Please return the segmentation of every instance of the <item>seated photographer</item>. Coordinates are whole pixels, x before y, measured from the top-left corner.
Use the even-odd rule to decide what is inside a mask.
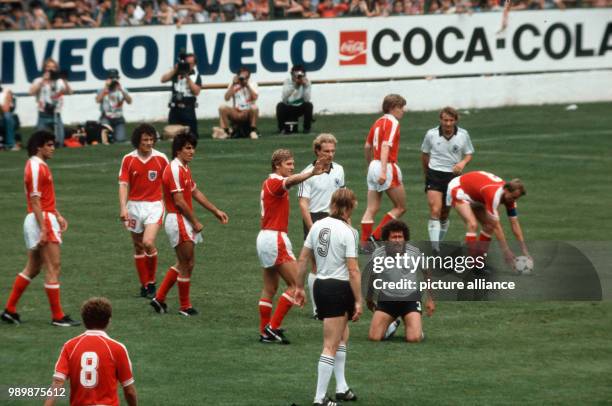
[[[109,125],[113,130],[114,138],[116,142],[121,142],[126,141],[125,123],[125,119],[123,115],[123,103],[132,104],[132,97],[122,87],[119,81],[119,72],[115,69],[109,69],[108,78],[105,82],[104,88],[100,90],[96,96],[96,102],[100,104],[101,115],[100,120],[100,124]]]
[[[198,137],[198,127],[195,110],[197,106],[197,97],[200,93],[202,84],[200,75],[195,71],[196,63],[196,58],[194,54],[190,53],[181,53],[177,64],[169,71],[162,76],[161,83],[172,81],[171,96],[169,107],[170,108],[168,120],[168,124],[177,124],[189,126],[193,134]]]
[[[61,116],[61,112],[63,105],[63,98],[65,94],[71,94],[72,90],[68,82],[59,71],[57,62],[50,57],[43,63],[43,76],[34,80],[30,89],[30,94],[36,96],[38,108],[38,119],[36,127],[37,130],[48,129],[54,133],[56,142],[60,148],[63,146],[64,136],[64,127]]]
[[[4,149],[12,151],[19,151],[21,148],[17,145],[15,136],[16,126],[14,111],[15,108],[14,97],[10,90],[0,86],[0,113],[3,113],[0,117],[0,135],[2,135],[2,143]]]
[[[257,126],[257,122],[259,114],[259,110],[255,103],[258,97],[258,88],[256,83],[250,81],[250,73],[247,67],[241,67],[229,85],[224,97],[225,101],[231,101],[231,105],[223,105],[219,107],[220,124],[220,128],[213,129],[213,138],[227,138],[231,136],[236,139],[248,131],[248,136],[252,139],[258,139]],[[231,131],[229,127],[231,123],[233,127]]]
[[[305,134],[310,132],[313,119],[313,106],[311,102],[311,82],[307,79],[304,67],[300,65],[295,65],[291,70],[291,77],[285,80],[282,89],[282,100],[276,107],[277,124],[279,133],[289,133],[297,131],[297,125],[295,124],[302,115],[304,117],[303,130]]]

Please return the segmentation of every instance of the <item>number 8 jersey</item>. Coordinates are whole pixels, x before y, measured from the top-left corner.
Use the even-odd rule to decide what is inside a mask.
[[[120,405],[117,393],[117,381],[124,387],[134,383],[130,359],[126,347],[122,344],[110,338],[103,330],[87,330],[86,332],[66,342],[63,347],[55,367],[54,378],[65,380],[70,379],[70,405]]]

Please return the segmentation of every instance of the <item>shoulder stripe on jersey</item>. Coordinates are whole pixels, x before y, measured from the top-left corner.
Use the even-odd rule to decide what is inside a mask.
[[[39,181],[39,177],[40,165],[38,161],[34,159],[30,159],[30,168],[32,176],[32,191],[30,195],[33,196],[40,196]]]
[[[104,344],[106,347],[113,362],[115,362],[115,360],[111,349],[106,341],[104,337],[97,336],[93,336],[99,338]]]
[[[389,146],[392,146],[394,141],[395,135],[399,124],[397,120],[391,120],[392,125],[391,130],[391,132],[388,141]]]
[[[171,191],[174,192],[178,192],[183,191],[183,190],[180,183],[180,167],[179,163],[175,160],[173,160],[171,164],[171,171],[175,185],[175,189]]]
[[[68,358],[70,359],[76,350],[81,341],[87,336],[83,333],[83,334],[78,337],[80,337],[76,344],[75,345],[71,353],[70,353]]]

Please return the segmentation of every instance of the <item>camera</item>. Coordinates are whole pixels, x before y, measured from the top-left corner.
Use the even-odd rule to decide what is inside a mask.
[[[189,55],[185,53],[180,53],[178,59],[179,59],[177,65],[177,73],[180,75],[188,75],[191,71],[191,67],[189,63],[188,61],[187,63],[187,58]]]
[[[62,77],[61,72],[53,70],[50,70],[49,72],[50,80],[54,81],[58,80]]]
[[[109,86],[108,86],[110,91],[115,91],[119,85],[119,81],[117,79],[113,79],[109,84]]]
[[[246,76],[242,75],[241,74],[238,78],[239,82],[242,84],[247,83],[245,82],[249,79]]]

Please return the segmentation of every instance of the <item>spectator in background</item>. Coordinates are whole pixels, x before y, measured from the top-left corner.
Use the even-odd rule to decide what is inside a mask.
[[[144,11],[138,5],[138,13],[137,11],[137,7],[134,3],[130,2],[123,6],[117,14],[116,19],[116,26],[137,26],[142,24],[141,20],[138,16],[144,14]]]
[[[113,26],[112,11],[112,0],[98,0],[98,6],[95,11],[93,16],[96,22],[96,27],[104,27]]]
[[[60,74],[57,62],[49,57],[44,63],[42,77],[35,79],[30,89],[30,94],[36,97],[38,108],[38,113],[37,130],[49,129],[54,132],[56,141],[60,147],[63,146],[64,136],[64,127],[61,116],[61,112],[63,105],[64,94],[71,94],[72,90],[67,80]]]
[[[174,8],[170,7],[167,0],[160,0],[158,4],[159,4],[159,10],[157,13],[157,17],[160,24],[167,25],[171,25],[175,23],[177,17]]]
[[[285,132],[285,122],[294,122],[298,121],[299,117],[304,117],[304,133],[310,132],[313,119],[313,106],[311,102],[311,82],[307,79],[304,67],[300,65],[295,65],[291,70],[291,76],[284,81],[282,92],[282,100],[276,107],[277,124],[279,132]]]
[[[351,16],[356,17],[365,15],[364,8],[366,3],[362,0],[351,0],[349,4],[348,5],[348,9],[346,13],[344,14],[347,16]]]
[[[238,14],[238,10],[243,4],[243,0],[219,0],[220,7],[221,11],[221,21],[235,21]]]
[[[229,85],[224,96],[226,102],[231,101],[231,105],[223,105],[219,107],[219,114],[220,128],[213,128],[213,138],[223,139],[231,136],[235,138],[242,136],[235,131],[240,132],[243,127],[248,126],[248,136],[252,139],[257,139],[259,136],[257,130],[257,122],[259,115],[259,110],[255,103],[258,97],[258,87],[256,83],[250,81],[250,73],[249,69],[245,67],[241,67]],[[230,123],[235,127],[234,131],[230,131]]]
[[[301,18],[318,18],[319,16],[316,12],[315,8],[313,5],[311,0],[302,0],[301,4],[302,6]]]
[[[24,10],[23,4],[19,3],[11,3],[11,14],[9,18],[10,23],[13,27],[10,29],[20,30],[24,30],[31,29],[31,17],[29,13]]]
[[[270,12],[269,7],[269,2],[266,0],[254,0],[254,7],[255,13],[254,13],[256,20],[268,20]]]
[[[251,12],[247,10],[247,5],[243,4],[238,8],[238,13],[236,19],[238,21],[245,22],[250,21],[254,21],[255,17]]]
[[[423,14],[424,6],[424,1],[422,0],[404,0],[404,13],[407,15],[418,15]]]
[[[13,111],[15,107],[14,98],[11,90],[4,88],[0,85],[0,110],[2,113],[1,121],[2,119],[1,128],[2,126],[4,149],[12,151],[19,151],[21,148],[15,144],[15,119]]]
[[[30,5],[31,12],[32,18],[32,23],[31,28],[36,30],[43,29],[49,29],[51,28],[48,17],[44,10],[40,1],[33,1]]]
[[[332,18],[341,16],[348,11],[349,7],[347,3],[341,3],[335,4],[333,0],[324,0],[318,4],[317,11],[321,18]]]
[[[202,13],[204,9],[201,5],[197,3],[193,0],[181,0],[181,2],[175,6],[180,24],[201,23],[207,21],[207,16]]]
[[[114,138],[116,142],[122,142],[126,140],[125,121],[123,114],[123,107],[124,101],[131,105],[132,101],[131,96],[122,87],[119,81],[119,72],[115,69],[110,69],[104,88],[99,91],[96,97],[96,101],[100,106],[101,113],[100,124],[109,125],[113,130]]]
[[[404,4],[402,0],[395,0],[393,4],[393,8],[392,15],[397,16],[401,16],[406,15],[404,11]]]
[[[376,0],[375,7],[377,15],[378,16],[386,17],[390,15],[391,15],[393,6],[389,1],[390,0]]]
[[[143,3],[143,7],[144,15],[142,19],[142,24],[145,25],[155,25],[159,24],[159,21],[154,9],[153,4],[149,1]]]

